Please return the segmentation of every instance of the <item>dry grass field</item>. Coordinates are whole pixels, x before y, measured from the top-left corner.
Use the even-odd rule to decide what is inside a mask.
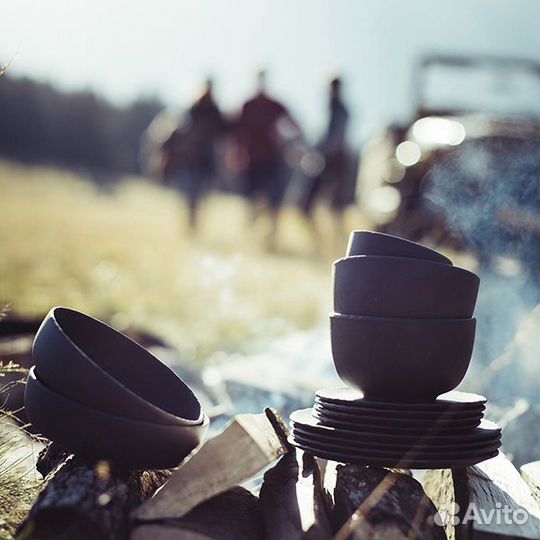
[[[155,333],[177,347],[190,360],[203,361],[216,350],[245,352],[250,346],[296,330],[310,328],[325,315],[330,306],[331,260],[343,253],[347,237],[324,232],[316,242],[307,226],[293,209],[286,209],[281,217],[277,252],[269,253],[262,248],[266,225],[264,216],[252,224],[244,201],[235,196],[215,195],[208,200],[201,215],[201,230],[197,236],[190,235],[184,226],[181,204],[174,193],[139,179],[128,179],[105,191],[71,173],[52,169],[24,167],[0,162],[0,301],[20,316],[40,317],[53,305],[71,306],[104,318],[120,329],[130,327]],[[320,211],[317,223],[320,230],[333,230],[330,214]],[[359,216],[349,215],[347,227],[365,225]]]

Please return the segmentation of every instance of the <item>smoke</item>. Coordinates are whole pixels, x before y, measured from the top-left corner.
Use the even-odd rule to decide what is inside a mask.
[[[527,259],[529,250],[538,247],[530,244],[538,243],[538,222],[533,235],[528,227],[520,226],[519,218],[538,217],[539,205],[539,187],[538,183],[539,167],[538,140],[499,138],[477,139],[465,143],[441,157],[432,168],[425,181],[427,198],[442,209],[446,216],[447,225],[465,241],[469,247],[486,259],[496,255],[511,255]]]
[[[530,383],[517,376],[510,377],[509,372],[532,375],[536,386],[539,380],[536,357],[538,333],[529,332],[527,342],[520,341],[520,347],[529,351],[513,358],[504,352],[512,349],[519,327],[539,302],[540,242],[539,163],[538,140],[494,137],[468,141],[439,158],[425,178],[425,193],[429,203],[434,204],[445,216],[446,224],[455,236],[461,239],[466,249],[471,251],[478,257],[478,270],[481,282],[476,312],[477,330],[474,357],[468,381],[481,391],[489,386],[497,388],[496,395],[489,398],[510,404],[524,395],[538,405],[538,392],[530,392]],[[503,354],[507,369],[497,370],[491,368]]]

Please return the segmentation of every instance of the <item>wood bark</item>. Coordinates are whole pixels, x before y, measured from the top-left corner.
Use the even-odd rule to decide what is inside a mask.
[[[325,473],[325,486],[332,496],[334,505],[332,516],[333,525],[336,531],[335,538],[339,540],[351,538],[364,540],[390,538],[426,539],[441,540],[446,538],[444,530],[433,521],[437,509],[426,495],[421,485],[407,472],[354,465],[343,465],[328,463]]]
[[[328,502],[322,488],[322,483],[319,468],[315,458],[298,450],[290,452],[281,458],[276,465],[265,473],[264,480],[259,497],[261,509],[265,526],[265,535],[268,540],[297,540],[301,539],[320,540],[327,540],[332,537],[332,533],[328,513]]]
[[[438,469],[424,472],[421,479],[422,486],[427,494],[443,517],[451,517],[456,499],[453,477],[451,469]],[[444,527],[448,540],[456,540],[456,523],[451,519],[444,519]]]
[[[513,465],[503,454],[499,453],[497,457],[467,468],[449,470],[436,470],[426,472],[422,481],[424,487],[442,514],[449,513],[454,522],[449,538],[473,540],[477,539],[488,540],[517,538],[528,539],[540,539],[540,515],[537,504],[529,488]]]
[[[39,456],[36,469],[44,476],[44,485],[26,519],[20,526],[17,532],[17,538],[23,539],[123,539],[129,537],[129,516],[131,511],[153,493],[170,475],[170,471],[127,471],[114,468],[107,462],[90,463],[71,454],[55,443],[51,443]]]
[[[133,530],[131,540],[232,540],[262,540],[265,536],[257,497],[242,487],[237,486],[202,503],[180,519],[167,519],[155,523],[143,524]]]

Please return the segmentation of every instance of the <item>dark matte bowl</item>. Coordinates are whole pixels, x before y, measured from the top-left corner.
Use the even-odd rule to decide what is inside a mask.
[[[472,316],[477,298],[480,280],[475,274],[462,268],[421,260],[406,258],[371,256],[352,256],[335,261],[333,268],[334,312],[343,314],[380,317],[433,318],[468,318]]]
[[[201,404],[191,390],[175,373],[149,352],[126,336],[100,321],[72,309],[56,307],[48,313],[36,335],[33,346],[33,358],[41,380],[51,389],[67,397],[95,409],[140,421],[179,425],[196,425],[202,423],[203,415]]]
[[[332,352],[337,372],[344,382],[362,389],[367,399],[382,401],[426,402],[434,400],[437,396],[454,388],[461,382],[469,365],[474,342],[476,319],[410,319],[359,317],[335,314],[330,317]]]
[[[25,393],[25,408],[32,426],[44,436],[60,444],[70,451],[84,457],[91,459],[108,459],[127,469],[158,469],[175,467],[195,448],[201,443],[208,428],[209,420],[204,414],[202,424],[194,426],[168,425],[141,422],[102,412],[85,406],[67,398],[47,387],[36,375],[35,367],[30,370]]]
[[[398,237],[376,232],[365,230],[357,230],[351,232],[347,249],[346,256],[365,255],[392,256],[426,260],[451,265],[453,264],[450,259],[438,252],[414,242]]]

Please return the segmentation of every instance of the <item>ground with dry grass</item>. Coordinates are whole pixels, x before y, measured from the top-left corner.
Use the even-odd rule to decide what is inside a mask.
[[[203,208],[201,233],[195,237],[186,230],[179,201],[173,193],[139,179],[128,179],[106,191],[70,173],[49,169],[23,167],[0,162],[0,212],[2,223],[0,230],[0,301],[10,304],[12,310],[23,316],[41,317],[52,305],[68,305],[107,319],[120,328],[134,327],[158,334],[180,349],[188,359],[203,361],[216,350],[240,351],[284,333],[311,327],[324,316],[330,306],[330,261],[344,251],[346,237],[323,232],[316,241],[297,213],[288,208],[281,218],[277,253],[268,253],[263,248],[264,218],[252,224],[243,199],[223,195],[212,197]],[[322,212],[317,225],[321,231],[332,230],[330,216]],[[364,225],[359,216],[352,216],[351,225]]]
[[[36,495],[40,485],[40,478],[33,466],[41,445],[37,442],[30,441],[15,428],[7,423],[4,415],[0,415],[0,479],[0,538],[11,538],[20,522],[24,519]]]

